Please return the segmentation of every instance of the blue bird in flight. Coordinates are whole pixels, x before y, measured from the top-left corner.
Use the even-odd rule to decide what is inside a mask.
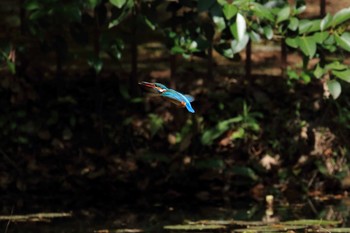
[[[165,98],[166,99],[180,107],[182,107],[186,108],[189,112],[194,113],[195,113],[195,111],[192,107],[190,103],[194,101],[194,97],[190,95],[184,94],[181,93],[175,90],[171,89],[160,83],[155,83],[145,82],[143,81],[138,84],[148,91],[158,95]]]

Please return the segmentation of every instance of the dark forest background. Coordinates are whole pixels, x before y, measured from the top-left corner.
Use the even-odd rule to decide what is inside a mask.
[[[268,193],[286,201],[301,200],[309,196],[327,198],[331,194],[343,194],[350,186],[349,166],[350,78],[350,9],[347,1],[320,1],[208,0],[204,1],[188,0],[167,1],[115,0],[65,1],[55,0],[0,1],[1,20],[0,25],[0,130],[0,188],[2,192],[47,195],[73,194],[106,195],[122,200],[146,196],[162,199],[193,197],[203,200],[246,197],[262,200]],[[139,87],[138,81],[158,82],[195,97],[193,104],[196,113],[192,114],[160,98],[147,96]]]

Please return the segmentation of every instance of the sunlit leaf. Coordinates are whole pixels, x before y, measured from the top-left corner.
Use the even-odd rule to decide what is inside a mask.
[[[294,13],[297,15],[303,13],[306,9],[306,5],[304,5],[306,4],[302,5],[294,10]]]
[[[238,116],[239,117],[232,118],[219,122],[215,127],[205,131],[201,138],[201,141],[203,145],[211,145],[215,139],[219,138],[222,134],[228,130],[229,130],[231,124],[234,123],[239,122],[243,120],[242,117]]]
[[[216,27],[216,28],[219,32],[225,29],[226,27],[225,19],[222,17],[217,16],[213,16],[213,21]]]
[[[327,232],[334,233],[348,233],[350,232],[350,228],[343,227],[345,228],[329,228],[328,227]]]
[[[316,78],[318,78],[322,77],[325,72],[325,71],[318,63],[313,73]]]
[[[335,34],[335,39],[338,45],[345,50],[349,52],[350,52],[350,34],[349,32],[345,32],[340,36],[339,36]]]
[[[243,229],[236,229],[232,232],[251,233],[262,233],[279,232],[290,232],[290,230],[298,230],[304,229],[307,227],[305,226],[297,226],[278,224],[274,224],[276,225],[264,226],[255,226]],[[291,231],[293,232],[295,231]]]
[[[302,36],[304,37],[299,37],[298,42],[298,44],[303,53],[310,58],[313,58],[316,52],[316,43],[315,39],[311,36]]]
[[[298,48],[299,44],[298,43],[298,37],[294,38],[291,37],[287,37],[285,41],[287,45],[293,48]]]
[[[314,219],[302,219],[298,220],[295,220],[283,222],[280,223],[284,225],[307,226],[333,226],[337,225],[341,223],[341,221],[332,220]]]
[[[265,37],[270,40],[273,38],[274,33],[272,27],[269,25],[268,25],[263,28],[263,29]]]
[[[305,20],[300,20],[299,25],[299,34],[309,33],[313,32],[320,31],[320,20],[311,20],[303,19]]]
[[[110,3],[118,8],[121,8],[126,4],[127,0],[109,0]]]
[[[102,60],[100,58],[94,57],[90,57],[88,60],[88,65],[94,69],[96,73],[98,73],[102,70],[103,64]]]
[[[244,128],[239,128],[239,129],[233,132],[231,136],[232,141],[233,140],[237,139],[241,139],[244,138],[245,134],[245,132]]]
[[[289,29],[293,31],[296,31],[299,25],[299,19],[295,17],[292,17],[290,20],[290,22],[288,26]]]
[[[350,19],[350,8],[345,8],[343,9],[342,9],[336,13],[333,17],[332,22],[332,26],[334,27]]]
[[[337,70],[333,70],[332,73],[333,74],[337,77],[347,82],[350,82],[350,69],[346,69],[348,70],[339,71]]]
[[[249,36],[253,42],[260,42],[261,40],[261,36],[257,33],[254,31],[250,31],[249,34]]]
[[[314,39],[317,42],[315,43],[322,44],[329,36],[330,35],[328,31],[323,31],[325,32],[317,32],[313,35]]]
[[[244,49],[248,43],[249,41],[249,36],[246,34],[245,34],[242,40],[238,41],[237,40],[233,40],[231,43],[231,47],[233,54],[238,53]]]
[[[289,5],[287,6],[286,6],[279,11],[277,15],[277,21],[275,22],[279,23],[288,19],[290,15],[291,11],[291,9]]]
[[[327,81],[327,86],[333,98],[333,99],[337,99],[341,93],[341,87],[340,83],[336,80],[331,80]]]
[[[335,61],[333,62],[332,62],[328,64],[325,65],[325,69],[328,70],[344,70],[348,68],[348,66],[346,66],[346,65],[339,62],[340,61]]]
[[[264,6],[256,2],[251,2],[252,6],[252,9],[254,12],[259,18],[266,19],[272,22],[274,21],[274,17],[270,10]]]
[[[322,19],[320,23],[320,27],[321,31],[323,31],[330,27],[333,17],[328,12],[327,15]]]
[[[156,25],[146,17],[143,17],[143,19],[147,26],[149,26],[149,29],[150,27],[153,31],[154,30],[156,29]]]
[[[229,20],[234,16],[237,14],[238,10],[238,9],[235,5],[227,3],[227,4],[224,5],[223,10],[224,15],[227,20]]]
[[[243,40],[245,35],[246,35],[246,22],[244,17],[239,13],[238,13],[236,17],[236,21],[230,26],[230,29],[232,34],[238,42]]]

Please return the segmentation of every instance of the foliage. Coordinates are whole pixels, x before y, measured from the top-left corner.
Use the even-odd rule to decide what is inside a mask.
[[[346,58],[350,51],[349,8],[317,18],[306,17],[302,15],[307,6],[303,0],[290,5],[288,1],[239,0],[235,1],[217,0],[200,1],[192,0],[171,1],[93,0],[86,1],[26,0],[10,3],[5,10],[9,9],[2,23],[3,28],[0,39],[1,81],[1,104],[4,114],[0,115],[1,141],[1,152],[6,159],[5,179],[0,180],[0,187],[26,190],[32,186],[19,171],[25,170],[34,178],[40,169],[52,166],[59,174],[53,178],[50,170],[45,175],[46,182],[54,186],[63,182],[69,189],[83,183],[84,179],[91,181],[102,181],[104,175],[112,177],[110,183],[135,183],[138,188],[150,186],[152,179],[165,183],[169,180],[180,185],[191,183],[181,182],[193,172],[198,180],[211,186],[218,179],[227,186],[235,179],[243,183],[245,178],[249,180],[247,190],[253,185],[279,183],[279,193],[288,190],[295,180],[300,180],[302,190],[315,189],[325,180],[339,184],[349,171],[347,141],[350,116],[346,107],[349,103],[346,83],[350,82],[350,68]],[[127,80],[129,69],[137,69],[137,54],[143,52],[138,45],[155,41],[164,47],[170,56],[180,55],[185,58],[183,72],[185,79],[179,76],[179,86],[198,94],[198,114],[189,118],[178,109],[170,110],[161,102],[144,102],[130,91],[137,84]],[[212,60],[213,50],[230,62],[237,61],[252,43],[262,45],[269,41],[286,45],[288,54],[296,52],[302,56],[303,64],[288,67],[286,71],[288,78],[275,80],[260,78],[250,80],[234,76],[236,67],[229,65],[224,74],[228,79],[201,80],[203,67],[210,63],[200,63],[199,70],[192,61]],[[131,176],[137,169],[153,174],[152,178]],[[171,169],[159,169],[162,160]],[[206,170],[211,176],[211,183],[204,179]],[[330,94],[337,102],[322,99]],[[66,162],[56,163],[64,153]],[[148,68],[148,56],[143,65]],[[144,105],[155,112],[145,111]],[[175,77],[173,67],[170,74]],[[149,77],[148,72],[141,77]]]

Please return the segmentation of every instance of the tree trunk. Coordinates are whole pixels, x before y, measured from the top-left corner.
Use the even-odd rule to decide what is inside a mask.
[[[287,46],[285,42],[285,39],[282,39],[281,44],[281,73],[282,77],[285,77],[287,68]]]
[[[248,82],[251,83],[251,68],[252,62],[251,57],[252,49],[251,40],[249,40],[249,41],[246,48],[246,53],[245,70],[245,74],[246,78],[250,81]]]
[[[326,15],[326,0],[320,0],[320,16],[323,17]]]

